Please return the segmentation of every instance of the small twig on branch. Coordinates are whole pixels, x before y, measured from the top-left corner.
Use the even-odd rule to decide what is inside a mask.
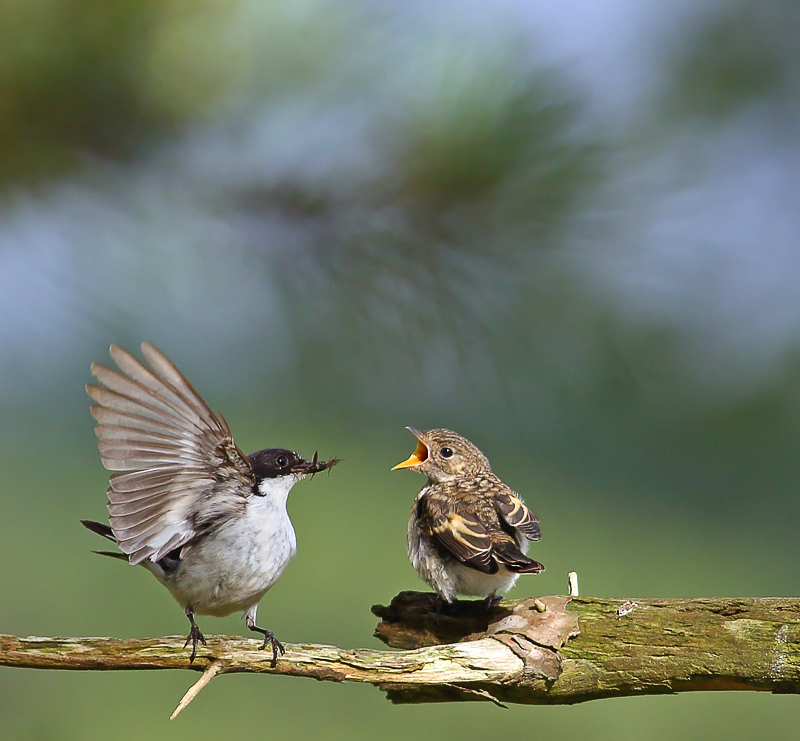
[[[215,660],[210,662],[200,678],[189,689],[185,694],[176,708],[170,716],[170,720],[174,720],[191,702],[199,693],[216,675],[224,670],[224,665],[221,661]]]
[[[579,596],[579,590],[578,577],[577,572],[572,571],[568,573],[568,595],[574,597]]]

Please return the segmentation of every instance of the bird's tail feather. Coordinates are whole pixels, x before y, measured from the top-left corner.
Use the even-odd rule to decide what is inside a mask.
[[[529,558],[521,552],[515,543],[507,542],[509,543],[495,544],[492,550],[495,558],[502,563],[511,571],[517,573],[539,574],[545,570],[544,565],[539,562]]]
[[[105,524],[89,520],[81,520],[80,522],[88,529],[97,534],[115,543],[117,542],[110,527]],[[93,553],[121,560],[128,561],[128,557],[124,553],[107,551],[92,551]]]
[[[100,551],[92,551],[92,553],[109,557],[121,560],[128,561],[128,559],[126,555],[120,552]]]
[[[95,521],[87,520],[80,520],[82,525],[93,532],[115,543],[117,542],[110,527],[107,525]]]

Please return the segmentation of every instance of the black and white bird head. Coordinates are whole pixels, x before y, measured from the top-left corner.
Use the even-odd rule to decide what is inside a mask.
[[[425,474],[431,483],[439,483],[491,472],[490,462],[477,447],[464,437],[448,429],[438,428],[425,431],[419,431],[411,427],[406,427],[417,439],[417,448],[408,459],[394,466],[392,470],[407,468]]]
[[[276,496],[279,492],[287,494],[296,482],[302,479],[309,474],[313,475],[324,470],[328,470],[339,462],[337,458],[326,461],[320,461],[316,452],[311,461],[304,459],[295,452],[284,448],[270,448],[258,451],[247,456],[257,482],[252,492],[258,496]]]

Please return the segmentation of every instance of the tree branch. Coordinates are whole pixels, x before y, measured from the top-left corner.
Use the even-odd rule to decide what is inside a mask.
[[[176,715],[214,675],[235,672],[257,672],[311,677],[319,680],[366,682],[380,687],[394,703],[470,700],[534,704],[576,703],[596,698],[704,690],[755,690],[800,694],[800,599],[776,598],[728,599],[643,599],[632,601],[579,597],[543,597],[536,600],[503,601],[488,611],[484,602],[461,602],[445,607],[437,620],[431,595],[403,592],[387,607],[377,606],[372,610],[382,618],[375,635],[398,650],[345,649],[315,644],[285,644],[287,651],[273,670],[270,666],[271,653],[258,650],[258,640],[212,636],[191,667],[181,637],[136,640],[100,638],[22,638],[0,635],[0,665],[47,669],[99,670],[188,669],[206,673],[187,694]]]
[[[716,598],[628,600],[572,597],[568,609],[577,615],[581,634],[558,651],[561,671],[557,679],[542,688],[524,683],[492,690],[493,696],[508,702],[547,704],[576,703],[599,698],[705,690],[753,690],[800,694],[800,598]],[[436,622],[427,596],[405,591],[396,597],[389,606],[372,608],[382,619],[375,634],[390,646],[407,649],[444,642],[470,640],[495,625],[496,615],[482,616],[479,610],[481,603],[463,603]],[[416,688],[388,695],[395,702],[419,702],[425,699]],[[503,610],[521,603],[503,602],[495,610]]]

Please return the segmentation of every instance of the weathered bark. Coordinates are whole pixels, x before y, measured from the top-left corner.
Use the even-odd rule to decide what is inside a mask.
[[[21,638],[0,635],[0,665],[52,669],[190,669],[207,672],[203,684],[217,673],[258,672],[312,677],[319,680],[367,682],[382,688],[393,702],[485,700],[533,704],[575,703],[605,697],[705,690],[756,690],[800,694],[800,599],[768,598],[738,599],[640,599],[633,603],[613,599],[549,597],[523,601],[503,601],[488,611],[484,602],[466,602],[444,607],[438,621],[430,595],[406,592],[397,596],[390,606],[372,608],[383,619],[375,633],[391,646],[407,650],[342,649],[314,644],[286,644],[287,652],[275,669],[270,668],[271,652],[258,650],[257,640],[211,636],[191,668],[180,637],[128,641],[105,638]]]
[[[753,690],[800,694],[800,598],[716,598],[628,600],[574,597],[567,608],[578,616],[580,635],[558,651],[561,663],[561,675],[545,687],[517,686],[491,689],[493,695],[508,702],[557,704],[578,702],[607,697],[667,693],[701,690]],[[372,610],[383,619],[375,634],[390,646],[407,649],[443,642],[470,640],[486,631],[513,602],[503,602],[487,615],[482,603],[446,605],[438,623],[428,596],[408,592],[399,594],[388,608],[377,606]],[[404,689],[400,694],[388,693],[395,702],[423,701],[416,690]],[[427,687],[421,693],[431,696]]]

